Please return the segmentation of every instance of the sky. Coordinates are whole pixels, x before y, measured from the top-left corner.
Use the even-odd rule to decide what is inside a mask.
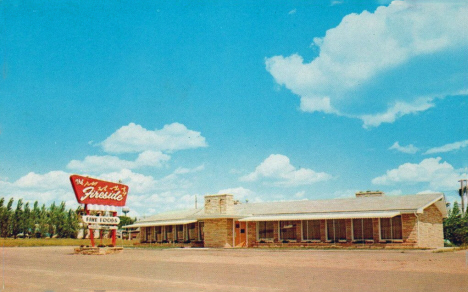
[[[391,196],[442,191],[450,202],[458,199],[459,179],[468,178],[468,65],[468,1],[178,1],[7,1],[0,2],[0,60],[2,75],[0,82],[0,196],[47,204],[65,201],[70,208],[78,207],[68,177],[77,174],[128,184],[130,216],[142,217],[169,210],[193,208],[197,197],[200,207],[206,194],[229,193],[242,202],[327,199],[353,197],[356,191],[380,190]]]

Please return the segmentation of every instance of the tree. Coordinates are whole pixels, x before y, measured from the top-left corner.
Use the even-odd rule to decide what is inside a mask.
[[[133,224],[136,220],[136,218],[134,219],[131,218],[126,216],[119,216],[120,222],[118,225],[118,229],[121,229],[123,225],[124,226]]]
[[[33,219],[33,215],[31,211],[29,206],[29,202],[27,202],[24,207],[23,216],[23,231],[22,231],[25,237],[26,237],[27,234],[28,236],[33,233],[34,233],[35,227],[35,223]]]
[[[1,236],[5,238],[6,238],[11,235],[11,223],[10,225],[12,218],[12,207],[14,202],[14,198],[10,198],[5,209],[3,209],[2,217],[2,221],[1,223],[2,227]]]
[[[444,238],[448,240],[455,245],[459,245],[468,243],[468,215],[462,216],[460,208],[458,202],[455,202],[452,209],[449,211],[448,218],[444,220]]]
[[[12,231],[14,238],[17,238],[17,236],[23,229],[24,224],[23,219],[23,213],[22,206],[23,208],[23,203],[22,199],[19,199],[15,210],[13,214],[13,219],[11,223],[12,229]]]

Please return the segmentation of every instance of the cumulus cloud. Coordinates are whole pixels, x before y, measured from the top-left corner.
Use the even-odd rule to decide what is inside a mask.
[[[410,144],[406,146],[401,146],[397,140],[390,148],[389,146],[389,150],[396,150],[400,152],[410,154],[414,154],[418,152],[419,150],[418,148],[411,144]]]
[[[252,190],[241,187],[237,187],[235,188],[231,188],[223,189],[218,191],[217,194],[230,194],[234,195],[234,198],[237,199],[244,199],[248,198],[251,199],[255,196],[255,192],[252,191]]]
[[[104,151],[111,153],[131,153],[147,151],[175,151],[179,150],[203,147],[208,147],[204,137],[198,132],[188,129],[185,125],[178,123],[173,123],[165,126],[159,130],[148,130],[139,125],[132,123],[122,127],[112,134],[102,142],[100,143]]]
[[[133,169],[150,166],[153,167],[160,167],[171,158],[170,156],[159,151],[145,151],[140,153],[135,161],[123,160],[115,156],[111,156],[107,155],[103,156],[88,156],[83,160],[73,160],[68,163],[67,168],[72,170],[84,172],[98,173],[115,170],[124,169]]]
[[[462,141],[446,144],[442,146],[432,148],[428,150],[423,154],[429,154],[442,153],[449,152],[461,149],[462,148],[464,148],[468,146],[468,140],[463,140],[465,141]]]
[[[371,183],[378,185],[412,184],[421,183],[428,183],[429,187],[432,189],[440,190],[453,189],[457,188],[458,184],[458,180],[462,177],[466,177],[466,174],[462,174],[461,171],[457,170],[450,164],[446,162],[441,162],[441,157],[436,158],[429,158],[425,159],[418,164],[409,163],[401,164],[398,168],[387,171],[385,175],[380,176],[373,179]]]
[[[266,68],[272,75],[278,84],[283,85],[301,98],[300,110],[308,112],[317,111],[361,119],[366,127],[374,127],[384,123],[391,123],[403,116],[424,111],[434,106],[432,100],[450,95],[466,94],[467,85],[465,81],[468,75],[468,68],[462,65],[468,46],[468,37],[466,27],[468,27],[468,0],[444,2],[412,2],[394,1],[388,7],[382,6],[372,13],[364,10],[361,14],[350,14],[344,17],[338,26],[327,31],[324,37],[313,38],[313,46],[319,48],[320,54],[309,63],[304,62],[303,57],[297,54],[286,56],[276,56],[266,59]]]
[[[70,182],[68,173],[61,171],[52,171],[44,174],[40,174],[33,172],[31,172],[24,176],[13,182],[0,179],[0,197],[11,198],[12,196],[16,200],[21,198],[25,201],[35,202],[36,201],[48,205],[55,201],[57,203],[62,201],[66,202],[67,208],[76,208],[78,204],[76,202]]]
[[[303,168],[297,169],[290,163],[290,159],[286,156],[278,154],[272,154],[267,158],[258,166],[256,168],[254,172],[240,178],[241,181],[256,181],[264,179],[273,181],[273,185],[280,186],[292,186],[309,185],[314,183],[331,179],[331,175],[323,172],[315,172],[315,170]]]

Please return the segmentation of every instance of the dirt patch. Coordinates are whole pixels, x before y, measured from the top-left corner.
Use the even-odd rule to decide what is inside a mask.
[[[336,291],[393,291],[403,289],[410,291],[465,291],[468,285],[467,251],[439,253],[428,251],[347,250],[280,250],[236,249],[166,249],[162,250],[134,249],[125,249],[122,253],[100,256],[86,256],[74,255],[73,247],[38,247],[34,248],[3,248],[2,253],[2,280],[6,291],[175,291],[308,291],[313,290]]]

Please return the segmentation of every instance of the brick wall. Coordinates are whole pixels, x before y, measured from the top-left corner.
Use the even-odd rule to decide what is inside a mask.
[[[418,235],[417,217],[413,214],[402,214],[402,233],[403,241],[407,243],[416,243],[418,239],[417,237]]]
[[[435,248],[444,246],[443,229],[443,218],[441,213],[437,207],[433,204],[425,209],[424,210],[423,214],[419,215],[419,247]]]
[[[257,229],[256,231],[257,226],[256,222],[247,222],[247,225],[248,247],[250,247],[254,246],[257,240]]]

